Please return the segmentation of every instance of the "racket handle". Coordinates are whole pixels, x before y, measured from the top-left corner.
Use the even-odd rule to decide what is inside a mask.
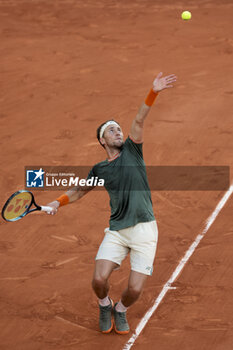
[[[41,211],[45,211],[45,212],[49,213],[54,209],[52,207],[46,206],[41,206],[40,205]]]

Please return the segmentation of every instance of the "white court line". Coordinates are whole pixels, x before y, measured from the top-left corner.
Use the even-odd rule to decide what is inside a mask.
[[[207,220],[205,227],[201,234],[198,234],[195,240],[189,248],[184,256],[179,263],[172,275],[166,283],[163,288],[153,305],[147,312],[143,317],[140,322],[136,328],[134,333],[132,336],[124,346],[122,350],[129,350],[134,344],[136,340],[153,314],[165,296],[169,289],[173,289],[172,284],[176,279],[181,272],[185,265],[188,261],[197,247],[204,236],[207,232],[226,203],[230,197],[233,192],[233,185],[231,185],[220,201],[211,215]]]

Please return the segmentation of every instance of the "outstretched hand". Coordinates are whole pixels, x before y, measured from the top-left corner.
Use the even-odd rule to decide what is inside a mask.
[[[58,201],[54,201],[48,204],[48,206],[54,209],[50,212],[48,212],[46,213],[50,215],[54,215],[56,214],[59,207],[59,203]]]
[[[172,85],[175,81],[176,83],[177,77],[174,75],[176,74],[173,74],[163,77],[162,76],[163,73],[161,71],[157,76],[153,82],[153,90],[154,92],[158,92],[168,88],[172,88],[174,86]]]

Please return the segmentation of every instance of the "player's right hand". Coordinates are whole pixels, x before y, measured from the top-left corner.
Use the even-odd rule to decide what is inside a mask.
[[[56,201],[51,202],[48,204],[46,205],[48,206],[52,208],[54,209],[50,212],[48,212],[46,213],[50,215],[54,215],[56,214],[60,204],[59,202],[55,200]]]

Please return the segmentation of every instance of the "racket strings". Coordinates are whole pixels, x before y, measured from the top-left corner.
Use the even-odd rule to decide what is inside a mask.
[[[21,192],[9,199],[4,208],[3,212],[3,216],[6,220],[11,221],[15,220],[20,217],[24,215],[27,211],[32,201],[32,195],[28,192]]]

